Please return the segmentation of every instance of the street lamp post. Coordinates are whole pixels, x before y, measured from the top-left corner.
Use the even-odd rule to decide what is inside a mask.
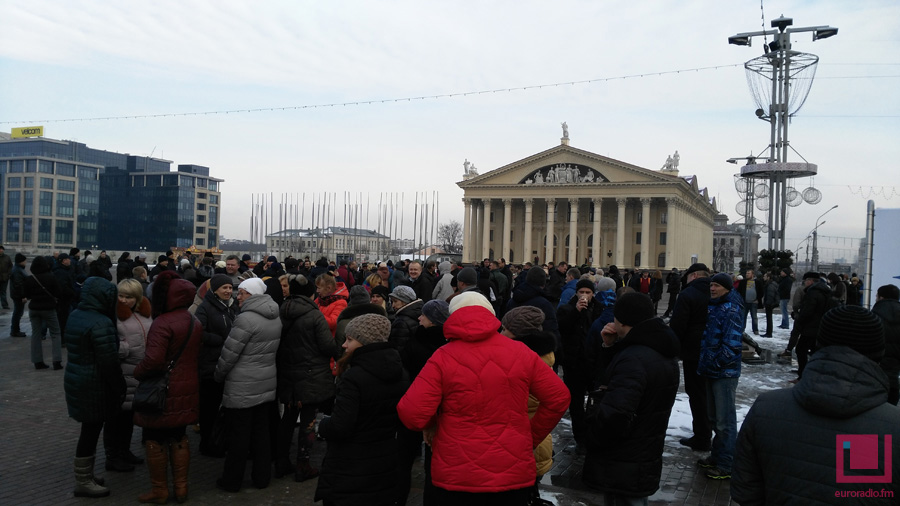
[[[812,232],[813,240],[813,247],[812,245],[813,253],[813,271],[818,272],[819,263],[818,260],[819,259],[817,245],[817,230],[819,226],[823,225],[826,221],[819,222],[819,220],[831,211],[840,206],[836,204],[826,211],[819,216],[816,221],[816,224]]]

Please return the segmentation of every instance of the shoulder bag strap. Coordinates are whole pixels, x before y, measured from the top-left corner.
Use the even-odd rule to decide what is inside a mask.
[[[168,372],[169,371],[173,370],[176,362],[186,347],[193,333],[194,321],[194,316],[190,314],[189,330],[186,338],[184,342],[177,353],[170,362],[167,368]]]

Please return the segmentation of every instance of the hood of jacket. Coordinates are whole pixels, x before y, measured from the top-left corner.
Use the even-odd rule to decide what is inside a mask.
[[[420,314],[421,315],[424,303],[421,299],[417,299],[413,301],[406,304],[396,311],[396,315],[402,315],[407,316],[416,320]]]
[[[444,325],[444,335],[447,340],[459,340],[469,342],[483,341],[499,333],[500,321],[487,309],[480,306],[467,306],[458,309],[451,314]]]
[[[743,307],[743,298],[737,290],[733,289],[727,292],[726,294],[721,297],[715,298],[711,297],[709,303],[710,307],[711,306],[719,305],[727,303],[739,304]]]
[[[350,362],[352,367],[359,367],[365,370],[380,380],[387,382],[397,381],[403,378],[403,367],[400,355],[396,348],[390,343],[382,342],[365,345],[354,350]]]
[[[203,299],[208,302],[219,311],[224,312],[233,305],[237,303],[236,299],[230,298],[227,302],[220,299],[215,292],[209,289],[208,279],[198,289],[198,294],[202,289],[204,292]],[[208,289],[203,290],[204,285]]]
[[[806,295],[808,296],[815,292],[820,292],[822,296],[824,296],[826,300],[833,295],[832,289],[830,287],[825,281],[820,280],[815,282],[806,288]]]
[[[78,309],[88,311],[94,311],[107,316],[112,320],[117,302],[117,289],[115,285],[103,278],[97,277],[90,277],[85,282],[82,288]]]
[[[242,313],[251,312],[256,313],[269,320],[273,320],[279,318],[279,306],[269,295],[263,294],[256,294],[244,300],[240,307]]]
[[[151,306],[149,301],[146,297],[142,297],[141,302],[137,304],[137,308],[133,311],[130,307],[120,301],[117,301],[116,313],[118,320],[125,321],[131,318],[133,312],[150,319],[151,313]]]
[[[32,261],[31,268],[31,272],[35,275],[52,271],[51,270],[51,267],[48,261],[42,256],[38,256]]]
[[[283,303],[280,309],[280,316],[285,322],[295,320],[300,318],[312,311],[319,311],[318,305],[310,297],[302,296],[289,296]]]
[[[530,284],[526,282],[521,284],[512,291],[512,298],[516,303],[521,304],[535,297],[542,297],[546,298],[546,294],[542,289]]]
[[[364,303],[362,304],[348,305],[339,315],[337,320],[349,320],[364,314],[378,314],[387,317],[387,313],[384,307],[371,303]]]
[[[620,340],[614,348],[618,348],[617,353],[626,347],[630,346],[639,345],[646,346],[656,351],[665,357],[670,358],[676,357],[680,351],[680,345],[676,335],[660,317],[655,317],[644,321],[634,326],[624,339]]]
[[[600,303],[602,307],[614,307],[616,299],[616,295],[614,290],[604,290],[596,293],[594,298]]]
[[[850,348],[843,346],[827,346],[818,350],[811,356],[801,379],[792,389],[794,399],[806,410],[816,415],[839,419],[850,418],[887,402],[888,378],[878,364]]]

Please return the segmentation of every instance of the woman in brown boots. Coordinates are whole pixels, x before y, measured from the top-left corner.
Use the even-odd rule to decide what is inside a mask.
[[[169,387],[164,410],[160,414],[135,413],[135,423],[143,428],[142,440],[146,450],[146,459],[152,487],[150,492],[139,497],[139,501],[145,503],[166,504],[169,498],[167,479],[167,467],[171,459],[175,499],[182,504],[188,497],[188,471],[190,460],[189,442],[186,433],[186,426],[198,422],[199,391],[197,367],[197,359],[203,332],[202,325],[187,311],[193,301],[196,288],[191,282],[181,279],[172,271],[165,271],[156,277],[153,284],[151,301],[153,320],[148,336],[144,358],[134,371],[134,378],[141,380],[163,373],[170,362],[178,356],[169,378]]]

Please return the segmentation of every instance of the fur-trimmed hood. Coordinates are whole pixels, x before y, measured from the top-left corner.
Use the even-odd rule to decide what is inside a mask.
[[[149,318],[151,315],[151,305],[149,301],[146,297],[142,297],[140,304],[139,302],[135,311],[120,301],[117,302],[116,314],[119,321],[125,321],[129,319],[133,312],[135,312],[142,316]]]

